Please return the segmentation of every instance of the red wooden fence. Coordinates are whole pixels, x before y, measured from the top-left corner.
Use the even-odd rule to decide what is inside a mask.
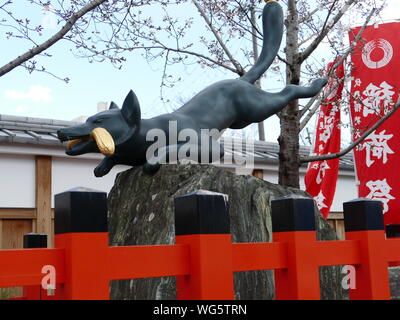
[[[276,299],[320,299],[320,288],[318,267],[334,265],[354,265],[356,270],[356,288],[350,290],[350,299],[390,299],[388,263],[400,261],[400,239],[387,239],[385,235],[381,202],[359,199],[344,204],[346,241],[316,241],[313,199],[287,197],[272,201],[273,243],[231,243],[228,207],[225,195],[200,191],[175,199],[175,221],[176,245],[113,247],[108,245],[106,194],[93,192],[70,191],[56,196],[55,221],[55,249],[34,248],[0,251],[0,287],[25,286],[25,299],[109,299],[109,281],[114,280],[173,276],[177,277],[177,299],[234,299],[233,273],[238,271],[275,269],[275,287]],[[46,264],[56,269],[56,284],[55,295],[49,296],[40,286],[43,278],[42,269]],[[26,247],[43,246],[43,241],[30,234],[29,239],[38,243]]]

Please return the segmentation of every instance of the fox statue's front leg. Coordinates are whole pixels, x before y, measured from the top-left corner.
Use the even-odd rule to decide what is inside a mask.
[[[96,177],[102,177],[109,173],[114,166],[117,165],[138,166],[144,164],[137,161],[133,161],[128,158],[128,157],[118,154],[113,154],[115,155],[108,156],[104,158],[98,166],[94,169],[94,173]]]
[[[94,173],[96,177],[102,177],[108,174],[115,165],[119,163],[116,160],[116,156],[108,156],[110,157],[105,157],[97,167],[95,168]]]
[[[155,164],[151,164],[147,162],[143,165],[143,170],[146,174],[151,175],[155,174],[161,168],[161,164],[157,163]]]

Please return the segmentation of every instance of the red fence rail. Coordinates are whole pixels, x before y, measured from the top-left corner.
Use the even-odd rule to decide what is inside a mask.
[[[175,223],[176,245],[114,247],[108,245],[106,194],[94,192],[70,191],[56,196],[55,207],[55,249],[35,248],[31,247],[43,247],[43,236],[30,234],[24,241],[26,250],[0,250],[0,287],[25,286],[25,299],[109,299],[109,282],[113,280],[177,276],[177,299],[234,299],[233,272],[270,269],[275,271],[275,291],[277,299],[320,299],[320,288],[318,267],[334,265],[354,265],[356,272],[356,288],[350,290],[350,299],[390,299],[388,264],[400,261],[400,239],[385,237],[381,202],[359,199],[344,204],[346,241],[317,241],[316,237],[313,199],[287,197],[272,201],[273,243],[231,243],[227,198],[221,194],[199,191],[175,199]],[[56,287],[54,295],[48,295],[48,291],[41,289],[44,266],[52,266],[56,271]]]

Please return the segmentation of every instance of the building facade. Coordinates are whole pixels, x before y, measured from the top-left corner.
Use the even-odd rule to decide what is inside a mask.
[[[130,168],[125,166],[117,166],[109,174],[102,178],[95,178],[93,171],[104,156],[100,154],[89,154],[76,157],[70,157],[65,154],[65,147],[58,141],[56,133],[58,129],[76,124],[75,122],[0,115],[0,249],[22,248],[22,234],[33,232],[49,235],[49,247],[53,246],[54,195],[76,187],[84,187],[109,192],[113,186],[116,175],[120,172]],[[256,141],[251,155],[254,159],[254,168],[245,168],[241,165],[222,163],[217,165],[238,174],[253,174],[258,177],[273,183],[278,183],[278,145],[273,143]],[[329,219],[337,231],[340,239],[343,235],[342,203],[357,198],[356,186],[352,156],[346,156],[341,161],[340,169],[335,198]],[[303,178],[306,171],[306,165],[301,170],[301,183],[304,190]],[[310,149],[302,146],[301,151],[302,155],[308,155]],[[227,152],[231,152],[228,147]]]

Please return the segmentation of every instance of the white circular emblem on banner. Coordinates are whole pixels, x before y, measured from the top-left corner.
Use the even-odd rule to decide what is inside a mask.
[[[381,39],[376,39],[369,42],[365,45],[363,51],[362,55],[362,59],[364,63],[368,68],[373,69],[378,69],[384,67],[389,64],[393,57],[393,48],[391,44],[387,40],[380,38]],[[372,61],[371,56],[372,52],[376,49],[381,49],[384,54],[383,58],[379,61]]]

